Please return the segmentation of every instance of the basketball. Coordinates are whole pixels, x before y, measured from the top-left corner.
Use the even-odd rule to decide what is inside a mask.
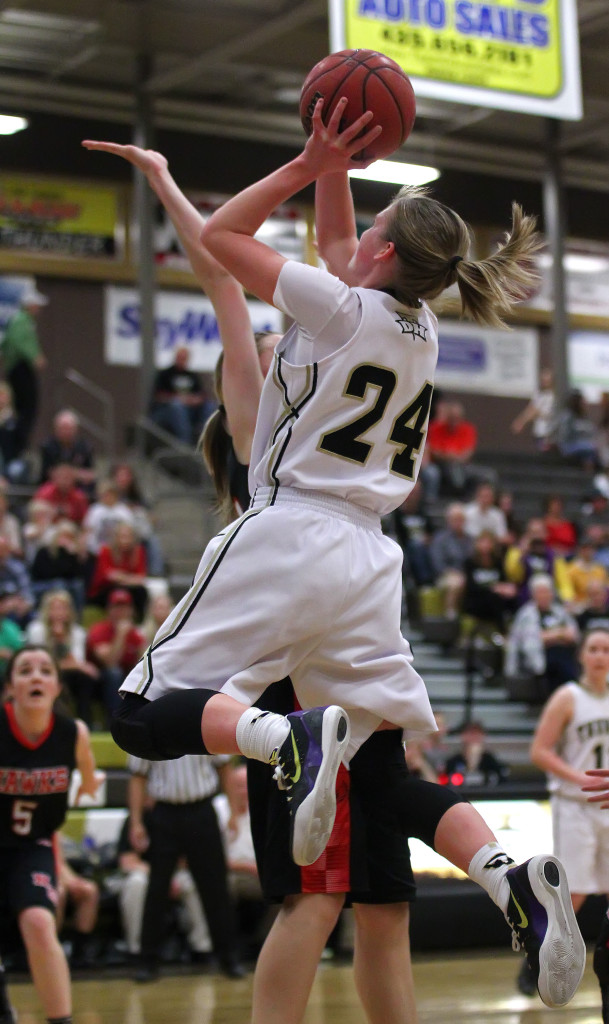
[[[366,49],[348,49],[331,54],[314,66],[305,79],[300,96],[300,115],[306,134],[312,132],[312,117],[317,101],[323,97],[322,119],[326,125],[337,102],[343,96],[349,100],[345,116],[341,121],[341,132],[369,109],[375,114],[371,125],[380,124],[383,129],[382,134],[353,159],[360,160],[378,159],[390,155],[403,144],[411,132],[416,112],[416,100],[409,78],[395,61],[379,52]]]

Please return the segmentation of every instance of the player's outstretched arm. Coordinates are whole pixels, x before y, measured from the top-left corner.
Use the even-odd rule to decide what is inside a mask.
[[[319,100],[312,118],[313,130],[301,154],[274,172],[233,197],[211,216],[203,231],[203,242],[217,259],[241,282],[245,289],[272,304],[278,276],[286,259],[253,237],[274,209],[323,175],[345,173],[349,167],[366,166],[372,161],[356,162],[353,156],[377,138],[382,129],[378,125],[370,129],[371,112],[367,112],[341,133],[338,129],[345,110],[346,100],[339,101],[326,127],[321,117],[323,101]]]
[[[76,799],[77,805],[82,795],[86,793],[93,797],[97,794],[97,790],[104,780],[103,772],[97,772],[93,751],[91,747],[89,730],[83,721],[77,719],[76,765],[81,775],[81,782]]]
[[[207,250],[200,239],[205,222],[200,213],[180,189],[170,173],[167,160],[163,154],[131,145],[123,145],[111,142],[86,140],[81,144],[87,149],[110,153],[128,161],[145,175],[150,186],[166,210],[177,232],[198,282],[213,304],[224,351],[223,378],[223,392],[234,445],[238,452],[248,450],[251,444],[263,380],[246,301],[241,285]]]

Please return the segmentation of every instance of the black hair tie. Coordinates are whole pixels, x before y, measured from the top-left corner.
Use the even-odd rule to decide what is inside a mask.
[[[451,270],[455,269],[458,263],[464,259],[461,255],[456,255],[449,261]]]

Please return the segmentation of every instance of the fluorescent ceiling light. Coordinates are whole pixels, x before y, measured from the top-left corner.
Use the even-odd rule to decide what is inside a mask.
[[[571,273],[590,274],[600,273],[609,270],[609,259],[605,257],[578,253],[566,253],[563,259],[563,268]],[[537,257],[539,265],[549,268],[553,265],[553,256],[548,253],[544,253]]]
[[[348,172],[350,177],[374,181],[406,185],[421,185],[437,179],[441,173],[439,169],[427,166],[406,163],[402,162],[385,160],[378,160],[365,169],[353,169]]]
[[[4,114],[0,114],[0,135],[11,135],[28,127],[29,121],[23,117]]]

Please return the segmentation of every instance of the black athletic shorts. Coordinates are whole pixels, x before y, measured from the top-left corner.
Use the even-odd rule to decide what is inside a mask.
[[[0,847],[0,915],[4,914],[13,917],[25,909],[34,906],[42,906],[55,913],[57,901],[57,879],[55,855],[52,840],[37,840],[19,847]]]
[[[407,774],[400,732],[392,731],[374,733],[352,760],[350,773],[341,765],[337,780],[337,810],[335,826],[324,854],[312,866],[300,867],[293,862],[289,849],[290,824],[287,800],[273,780],[273,769],[258,761],[247,761],[251,827],[260,880],[265,897],[272,902],[280,902],[288,895],[304,893],[346,893],[349,901],[375,904],[413,901],[416,892],[407,840],[395,814],[390,786],[386,789],[383,783],[393,771]],[[294,710],[294,694],[288,679],[268,688],[255,706],[285,714]]]

